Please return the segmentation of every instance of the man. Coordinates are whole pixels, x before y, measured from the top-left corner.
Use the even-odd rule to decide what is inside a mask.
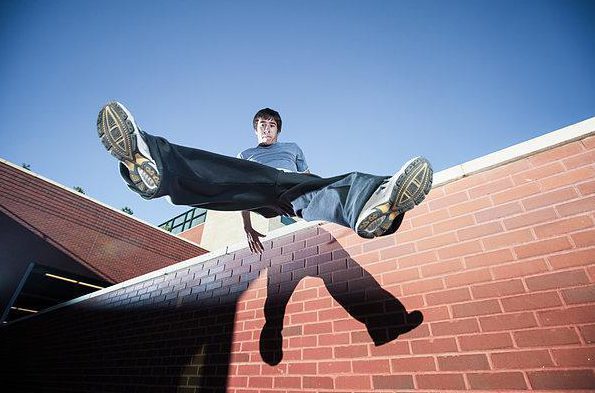
[[[307,173],[307,165],[300,148],[296,144],[281,145],[276,142],[281,128],[281,117],[274,111],[259,112],[252,122],[260,145],[239,154],[243,159],[229,157],[197,149],[172,144],[163,138],[151,135],[141,130],[130,112],[119,102],[110,102],[101,109],[97,120],[98,134],[105,147],[120,163],[120,173],[131,189],[146,199],[168,196],[173,203],[217,210],[242,210],[245,218],[250,210],[269,218],[279,215],[298,216],[306,220],[324,220],[354,229],[361,237],[370,238],[391,234],[397,230],[406,212],[422,201],[431,189],[433,171],[429,162],[421,157],[410,159],[393,177],[377,176],[356,172],[329,178],[323,178]],[[246,225],[251,251],[262,251],[258,233]],[[294,161],[287,159],[286,153],[295,155]],[[280,170],[271,166],[283,162]]]
[[[264,108],[257,112],[253,119],[253,126],[258,143],[256,147],[247,149],[239,153],[237,157],[260,163],[287,172],[295,172],[309,174],[310,172],[303,152],[297,144],[278,142],[278,136],[282,128],[282,121],[279,113],[269,108]],[[250,211],[242,211],[242,217],[245,231],[247,235],[248,244],[251,251],[261,253],[264,249],[259,237],[266,236],[254,230],[251,224]]]

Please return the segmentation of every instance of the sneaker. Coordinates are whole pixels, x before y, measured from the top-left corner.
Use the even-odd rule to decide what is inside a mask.
[[[114,101],[107,104],[100,110],[97,121],[97,130],[101,141],[107,150],[127,168],[131,187],[143,194],[150,194],[156,191],[160,183],[160,175],[155,161],[151,156],[148,148],[132,115],[123,104]]]
[[[359,236],[369,238],[395,233],[393,224],[398,217],[402,218],[402,214],[412,209],[423,201],[425,197],[431,190],[433,173],[432,168],[428,160],[422,157],[416,157],[407,162],[397,173],[383,182],[366,202],[356,222],[356,230]]]

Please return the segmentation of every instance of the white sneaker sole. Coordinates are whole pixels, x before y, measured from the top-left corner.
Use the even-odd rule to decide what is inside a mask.
[[[132,115],[125,106],[117,102],[110,102],[100,110],[97,121],[97,131],[103,145],[111,154],[128,168],[130,179],[136,187],[142,192],[149,192],[154,190],[159,186],[160,178],[155,162],[150,155],[146,146],[142,146],[143,141],[138,127]]]
[[[433,170],[428,160],[422,157],[416,157],[407,162],[385,185],[383,190],[374,192],[362,210],[356,224],[356,231],[361,237],[370,238],[381,236],[388,231],[398,215],[412,209],[423,201],[432,188]]]

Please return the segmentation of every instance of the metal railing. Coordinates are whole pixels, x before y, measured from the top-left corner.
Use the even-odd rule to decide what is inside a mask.
[[[159,227],[172,233],[177,234],[187,230],[200,224],[205,222],[207,213],[207,209],[197,208],[192,208],[186,212],[179,215],[159,225]]]

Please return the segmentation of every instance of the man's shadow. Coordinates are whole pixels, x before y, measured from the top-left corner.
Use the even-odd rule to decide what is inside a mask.
[[[58,309],[0,329],[0,360],[9,360],[9,366],[0,372],[0,381],[7,379],[3,385],[15,392],[46,391],[124,392],[225,392],[233,377],[229,375],[232,358],[243,363],[255,361],[250,351],[234,349],[236,316],[242,296],[263,271],[267,269],[267,297],[264,309],[266,322],[260,336],[260,352],[263,360],[269,364],[278,364],[282,358],[282,323],[288,301],[299,282],[305,277],[320,277],[333,298],[357,320],[365,325],[374,343],[381,346],[422,323],[422,314],[418,311],[407,313],[404,306],[343,250],[339,242],[328,232],[318,226],[294,233],[314,248],[304,259],[302,250],[294,251],[293,261],[281,262],[290,254],[278,248],[299,246],[299,241],[293,241],[293,235],[264,243],[266,250],[262,256],[252,255],[246,250],[222,256],[149,280],[131,285],[70,306]]]
[[[419,311],[407,312],[403,304],[389,292],[383,289],[370,273],[363,268],[345,252],[337,240],[328,231],[318,228],[318,238],[328,235],[329,240],[324,246],[326,252],[302,260],[280,263],[272,263],[266,259],[261,262],[268,268],[267,283],[267,297],[264,308],[265,324],[260,336],[260,352],[263,360],[270,365],[277,365],[282,359],[282,336],[283,322],[287,305],[295,289],[301,280],[306,277],[320,278],[332,297],[355,319],[364,324],[374,344],[379,346],[395,340],[400,335],[411,331],[423,322],[423,314]]]

